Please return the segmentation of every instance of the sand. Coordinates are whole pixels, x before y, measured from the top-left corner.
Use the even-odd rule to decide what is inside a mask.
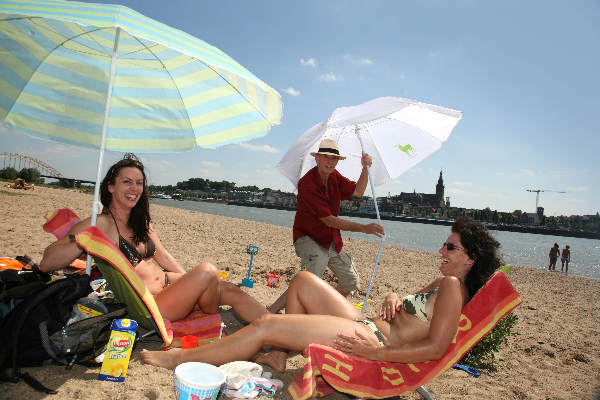
[[[425,387],[438,399],[589,399],[594,397],[600,383],[600,281],[514,266],[508,276],[524,299],[523,304],[516,309],[518,336],[512,338],[497,356],[503,360],[498,372],[484,372],[478,379],[461,371],[450,369]],[[264,304],[269,304],[280,295],[296,271],[299,264],[292,245],[290,228],[200,213],[162,206],[151,205],[153,224],[166,248],[188,269],[202,260],[211,262],[229,273],[228,280],[238,284],[246,277],[250,258],[246,250],[249,244],[259,245],[260,251],[254,258],[252,277],[256,282],[253,288],[243,288]],[[58,208],[69,207],[83,217],[91,213],[92,195],[77,191],[40,187],[32,191],[0,188],[0,256],[15,256],[27,254],[39,262],[45,247],[55,239],[43,231],[44,215]],[[52,366],[22,369],[59,393],[51,398],[58,400],[88,399],[173,399],[172,371],[142,364],[139,354],[142,348],[158,349],[158,345],[143,344],[135,347],[125,384],[97,381],[99,368],[88,368],[76,365],[70,372],[59,366]],[[417,289],[438,275],[439,255],[385,246],[372,293],[376,305],[391,291],[405,294]],[[362,278],[362,286],[366,290],[378,243],[345,239],[345,248],[352,256]],[[38,399],[46,397],[21,383],[1,383],[0,398],[13,399]],[[297,354],[289,359],[286,373],[273,373],[287,386],[303,368],[303,357]],[[267,271],[276,271],[282,276],[282,287],[274,289],[266,286]],[[418,393],[403,394],[402,399],[419,399]],[[283,390],[276,394],[276,399],[288,399],[287,391]],[[376,314],[376,306],[370,304],[368,314]],[[352,298],[354,302],[362,301],[363,293]],[[329,399],[344,399],[344,395],[334,394]],[[223,315],[231,321],[231,312],[224,310]],[[232,321],[230,329],[236,329]]]

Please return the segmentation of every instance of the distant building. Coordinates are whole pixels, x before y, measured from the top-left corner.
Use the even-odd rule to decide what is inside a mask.
[[[435,187],[436,189],[435,194],[416,193],[416,191],[409,193],[403,192],[397,196],[399,201],[402,203],[420,207],[445,208],[446,206],[446,202],[444,198],[444,193],[445,187],[443,181],[442,171],[440,171],[439,179]]]
[[[522,213],[519,221],[521,224],[536,225],[540,225],[543,219],[544,215],[544,208],[542,207],[538,207],[536,213]]]

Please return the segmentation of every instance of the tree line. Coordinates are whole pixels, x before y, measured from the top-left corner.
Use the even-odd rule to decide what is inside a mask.
[[[251,192],[272,191],[272,189],[268,188],[261,189],[254,185],[238,187],[235,182],[223,181],[212,181],[208,179],[200,178],[191,178],[185,181],[179,182],[175,185],[150,185],[149,188],[152,193],[162,193],[170,195],[182,191],[188,191],[203,192],[209,194],[213,194],[226,193],[234,191],[247,191]]]
[[[0,170],[0,179],[11,181],[13,181],[18,178],[23,179],[26,183],[30,183],[37,184],[44,183],[44,178],[42,178],[40,173],[37,169],[33,168],[24,168],[19,171],[12,167],[7,167]]]

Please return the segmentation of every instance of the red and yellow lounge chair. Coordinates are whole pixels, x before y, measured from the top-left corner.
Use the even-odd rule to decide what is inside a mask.
[[[96,265],[106,280],[110,289],[119,301],[126,304],[129,317],[135,320],[140,326],[148,331],[142,338],[157,333],[163,341],[163,349],[181,346],[181,337],[188,335],[193,335],[199,337],[199,345],[218,339],[222,332],[220,314],[204,314],[200,312],[193,312],[184,319],[172,322],[162,318],[153,297],[126,258],[113,242],[108,239],[97,227],[93,226],[86,229],[75,236],[80,247],[93,256]],[[77,215],[69,209],[60,209],[46,216],[47,221],[44,227],[45,232],[53,233],[57,238],[62,238],[79,219]]]
[[[437,361],[406,364],[372,361],[352,356],[327,346],[312,344],[307,347],[304,352],[306,363],[304,370],[288,388],[288,392],[294,400],[302,400],[314,397],[322,397],[331,393],[335,390],[361,398],[377,399],[396,396],[408,391],[416,390],[450,368],[457,362],[505,316],[523,301],[503,272],[498,270],[490,279],[475,295],[462,311],[456,336],[443,357]]]
[[[162,317],[152,295],[147,289],[127,259],[111,240],[107,238],[97,227],[91,226],[76,235],[76,240],[79,246],[94,257],[95,263],[117,299],[127,305],[128,313],[131,318],[137,321],[140,326],[150,331],[149,334],[155,332],[159,334],[164,342],[163,349],[175,347],[180,347],[182,337],[186,335],[194,335],[200,338],[199,345],[218,339],[221,331],[221,319],[220,314],[205,314],[198,312],[191,313],[184,319],[172,323]]]

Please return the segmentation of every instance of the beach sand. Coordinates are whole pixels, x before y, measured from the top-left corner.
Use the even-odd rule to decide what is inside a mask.
[[[504,361],[496,373],[485,372],[477,379],[462,371],[451,369],[426,386],[433,396],[440,399],[592,399],[600,383],[600,281],[521,267],[514,267],[508,276],[523,298],[523,304],[516,309],[518,336],[510,338],[508,343],[497,356]],[[229,273],[228,280],[237,284],[246,277],[250,256],[245,250],[250,243],[261,248],[253,261],[252,277],[256,282],[253,288],[243,288],[267,306],[281,294],[298,268],[299,263],[293,249],[291,228],[282,227],[161,206],[151,205],[153,224],[165,247],[188,269],[201,260],[211,262]],[[27,254],[39,262],[45,247],[54,241],[53,236],[43,231],[44,215],[58,208],[69,207],[82,217],[91,214],[92,196],[75,190],[63,190],[40,187],[32,191],[0,188],[0,256],[17,256]],[[50,398],[58,400],[88,399],[173,399],[173,380],[172,371],[142,364],[139,354],[142,348],[158,349],[158,345],[142,344],[135,347],[125,383],[97,381],[99,368],[88,368],[76,365],[69,371],[57,366],[22,369],[59,392]],[[439,255],[385,246],[372,294],[375,303],[370,303],[367,314],[374,315],[383,297],[391,291],[406,294],[418,289],[438,275]],[[366,289],[378,246],[375,242],[345,239],[345,249],[352,256],[362,278],[362,288]],[[0,383],[0,399],[38,399],[47,397],[21,383]],[[303,370],[303,357],[297,353],[289,359],[286,373],[273,373],[287,385]],[[267,271],[277,271],[282,278],[282,286],[274,289],[266,286]],[[402,399],[419,399],[415,392],[402,395]],[[276,399],[288,399],[287,391],[277,392]],[[361,302],[363,293],[352,298],[353,302]],[[344,395],[334,394],[329,399],[345,399]],[[224,311],[223,315],[231,320],[231,312]]]

